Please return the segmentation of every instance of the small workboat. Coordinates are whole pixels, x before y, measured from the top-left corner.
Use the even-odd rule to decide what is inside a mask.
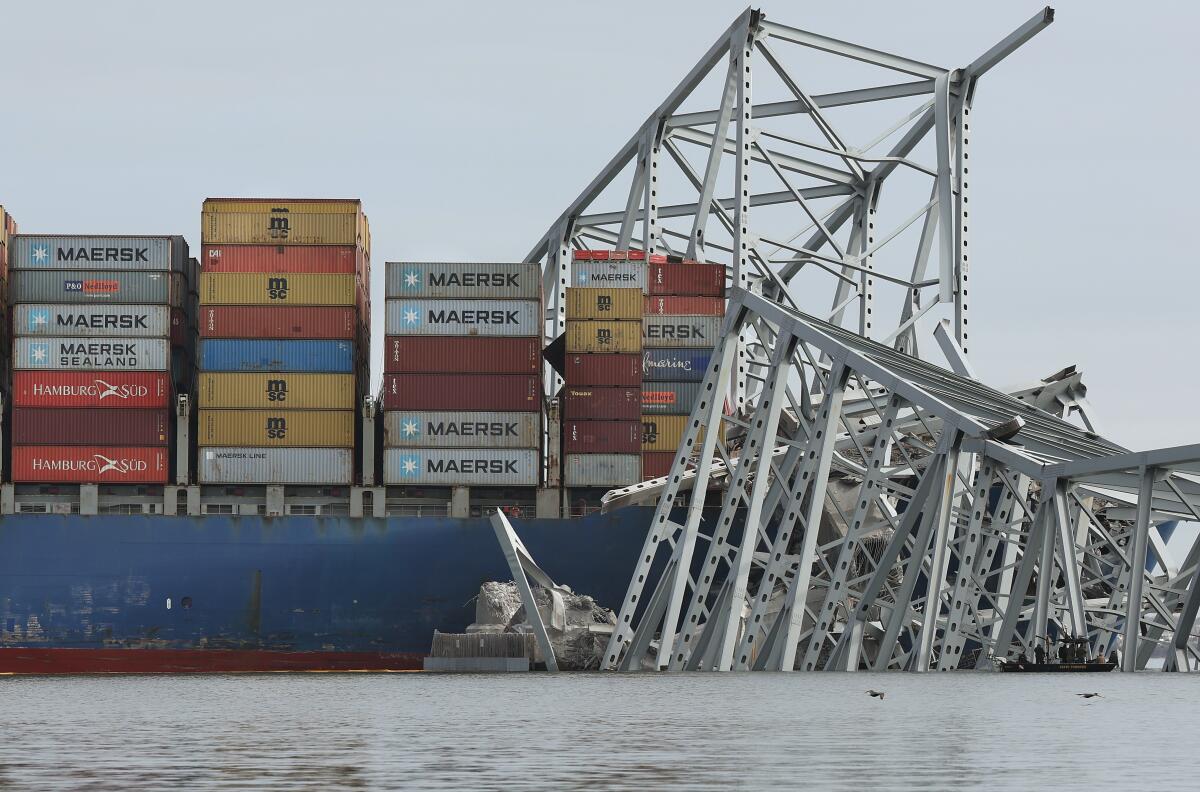
[[[1061,637],[1059,641],[1058,660],[1050,660],[1051,653],[1048,646],[1042,662],[1031,661],[1027,658],[1001,659],[997,664],[1000,670],[1006,672],[1028,672],[1032,673],[1055,672],[1108,672],[1116,669],[1115,652],[1113,660],[1086,659],[1090,642],[1085,638]]]

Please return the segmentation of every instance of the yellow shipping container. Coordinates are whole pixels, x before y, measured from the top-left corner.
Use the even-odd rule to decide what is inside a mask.
[[[202,273],[200,280],[200,304],[205,305],[288,305],[311,306],[354,306],[356,294],[355,274],[269,273]]]
[[[642,320],[645,297],[641,289],[619,288],[581,288],[573,287],[566,290],[567,298],[566,317],[567,321],[576,320]]]
[[[362,212],[361,201],[357,199],[313,199],[233,198],[210,198],[203,202],[202,211],[218,213],[268,213],[347,214],[357,215]]]
[[[638,321],[585,321],[567,322],[567,353],[637,353],[642,351],[642,323]]]
[[[675,415],[642,415],[643,435],[641,448],[643,452],[672,451],[677,451],[691,416]],[[725,425],[723,421],[720,430],[720,436],[723,441],[725,434]],[[695,449],[703,439],[704,435],[702,430],[696,441]]]
[[[360,245],[369,252],[369,239],[365,217],[361,214],[344,214],[313,212],[272,211],[268,212],[218,212],[204,211],[202,215],[202,243],[207,244],[325,245]]]
[[[349,448],[354,446],[354,411],[264,410],[200,410],[198,414],[198,446],[336,447]]]
[[[353,374],[288,373],[202,373],[199,377],[199,408],[253,408],[354,410],[356,405],[355,394],[355,378]]]

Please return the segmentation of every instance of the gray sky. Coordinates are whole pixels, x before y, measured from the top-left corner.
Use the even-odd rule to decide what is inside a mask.
[[[390,258],[519,260],[744,6],[733,2],[321,3],[292,0],[284,5],[208,0],[203,3],[6,3],[3,13],[5,117],[0,129],[0,198],[28,233],[183,233],[198,252],[200,205],[205,196],[362,197],[371,220],[375,269],[375,374],[378,381],[382,326],[382,263]],[[1195,216],[1196,159],[1170,153],[1194,135],[1190,90],[1198,64],[1194,36],[1200,13],[1195,4],[1063,2],[1054,25],[984,78],[976,98],[972,129],[973,361],[984,381],[999,387],[1026,383],[1071,363],[1080,365],[1106,435],[1135,448],[1200,440],[1190,412],[1200,373],[1189,361],[1200,320],[1192,307],[1200,276],[1188,244]],[[772,20],[948,66],[962,66],[1039,9],[1037,2],[966,4],[959,2],[776,3],[761,6]]]

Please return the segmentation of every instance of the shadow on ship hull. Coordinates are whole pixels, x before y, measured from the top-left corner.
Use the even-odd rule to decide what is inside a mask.
[[[112,515],[89,516],[15,515],[0,519],[0,674],[419,670],[434,631],[461,632],[474,620],[474,599],[482,582],[511,578],[488,519],[206,516],[202,518]],[[532,556],[557,580],[611,608],[620,604],[652,515],[652,509],[635,507],[576,519],[513,521]]]

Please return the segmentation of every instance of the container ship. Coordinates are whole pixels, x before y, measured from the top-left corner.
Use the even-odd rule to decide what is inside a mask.
[[[597,506],[603,492],[666,473],[725,313],[724,268],[633,251],[577,251],[561,337],[549,338],[539,265],[515,262],[387,262],[385,271],[386,331],[381,388],[370,390],[371,243],[367,217],[359,200],[215,198],[203,201],[200,256],[178,235],[24,234],[1,208],[0,283],[3,287],[3,483],[0,487],[0,673],[189,672],[418,669],[435,630],[461,632],[471,620],[480,583],[510,576],[486,515],[503,507],[540,565],[602,603],[619,603],[652,514],[637,506],[602,515]]]

